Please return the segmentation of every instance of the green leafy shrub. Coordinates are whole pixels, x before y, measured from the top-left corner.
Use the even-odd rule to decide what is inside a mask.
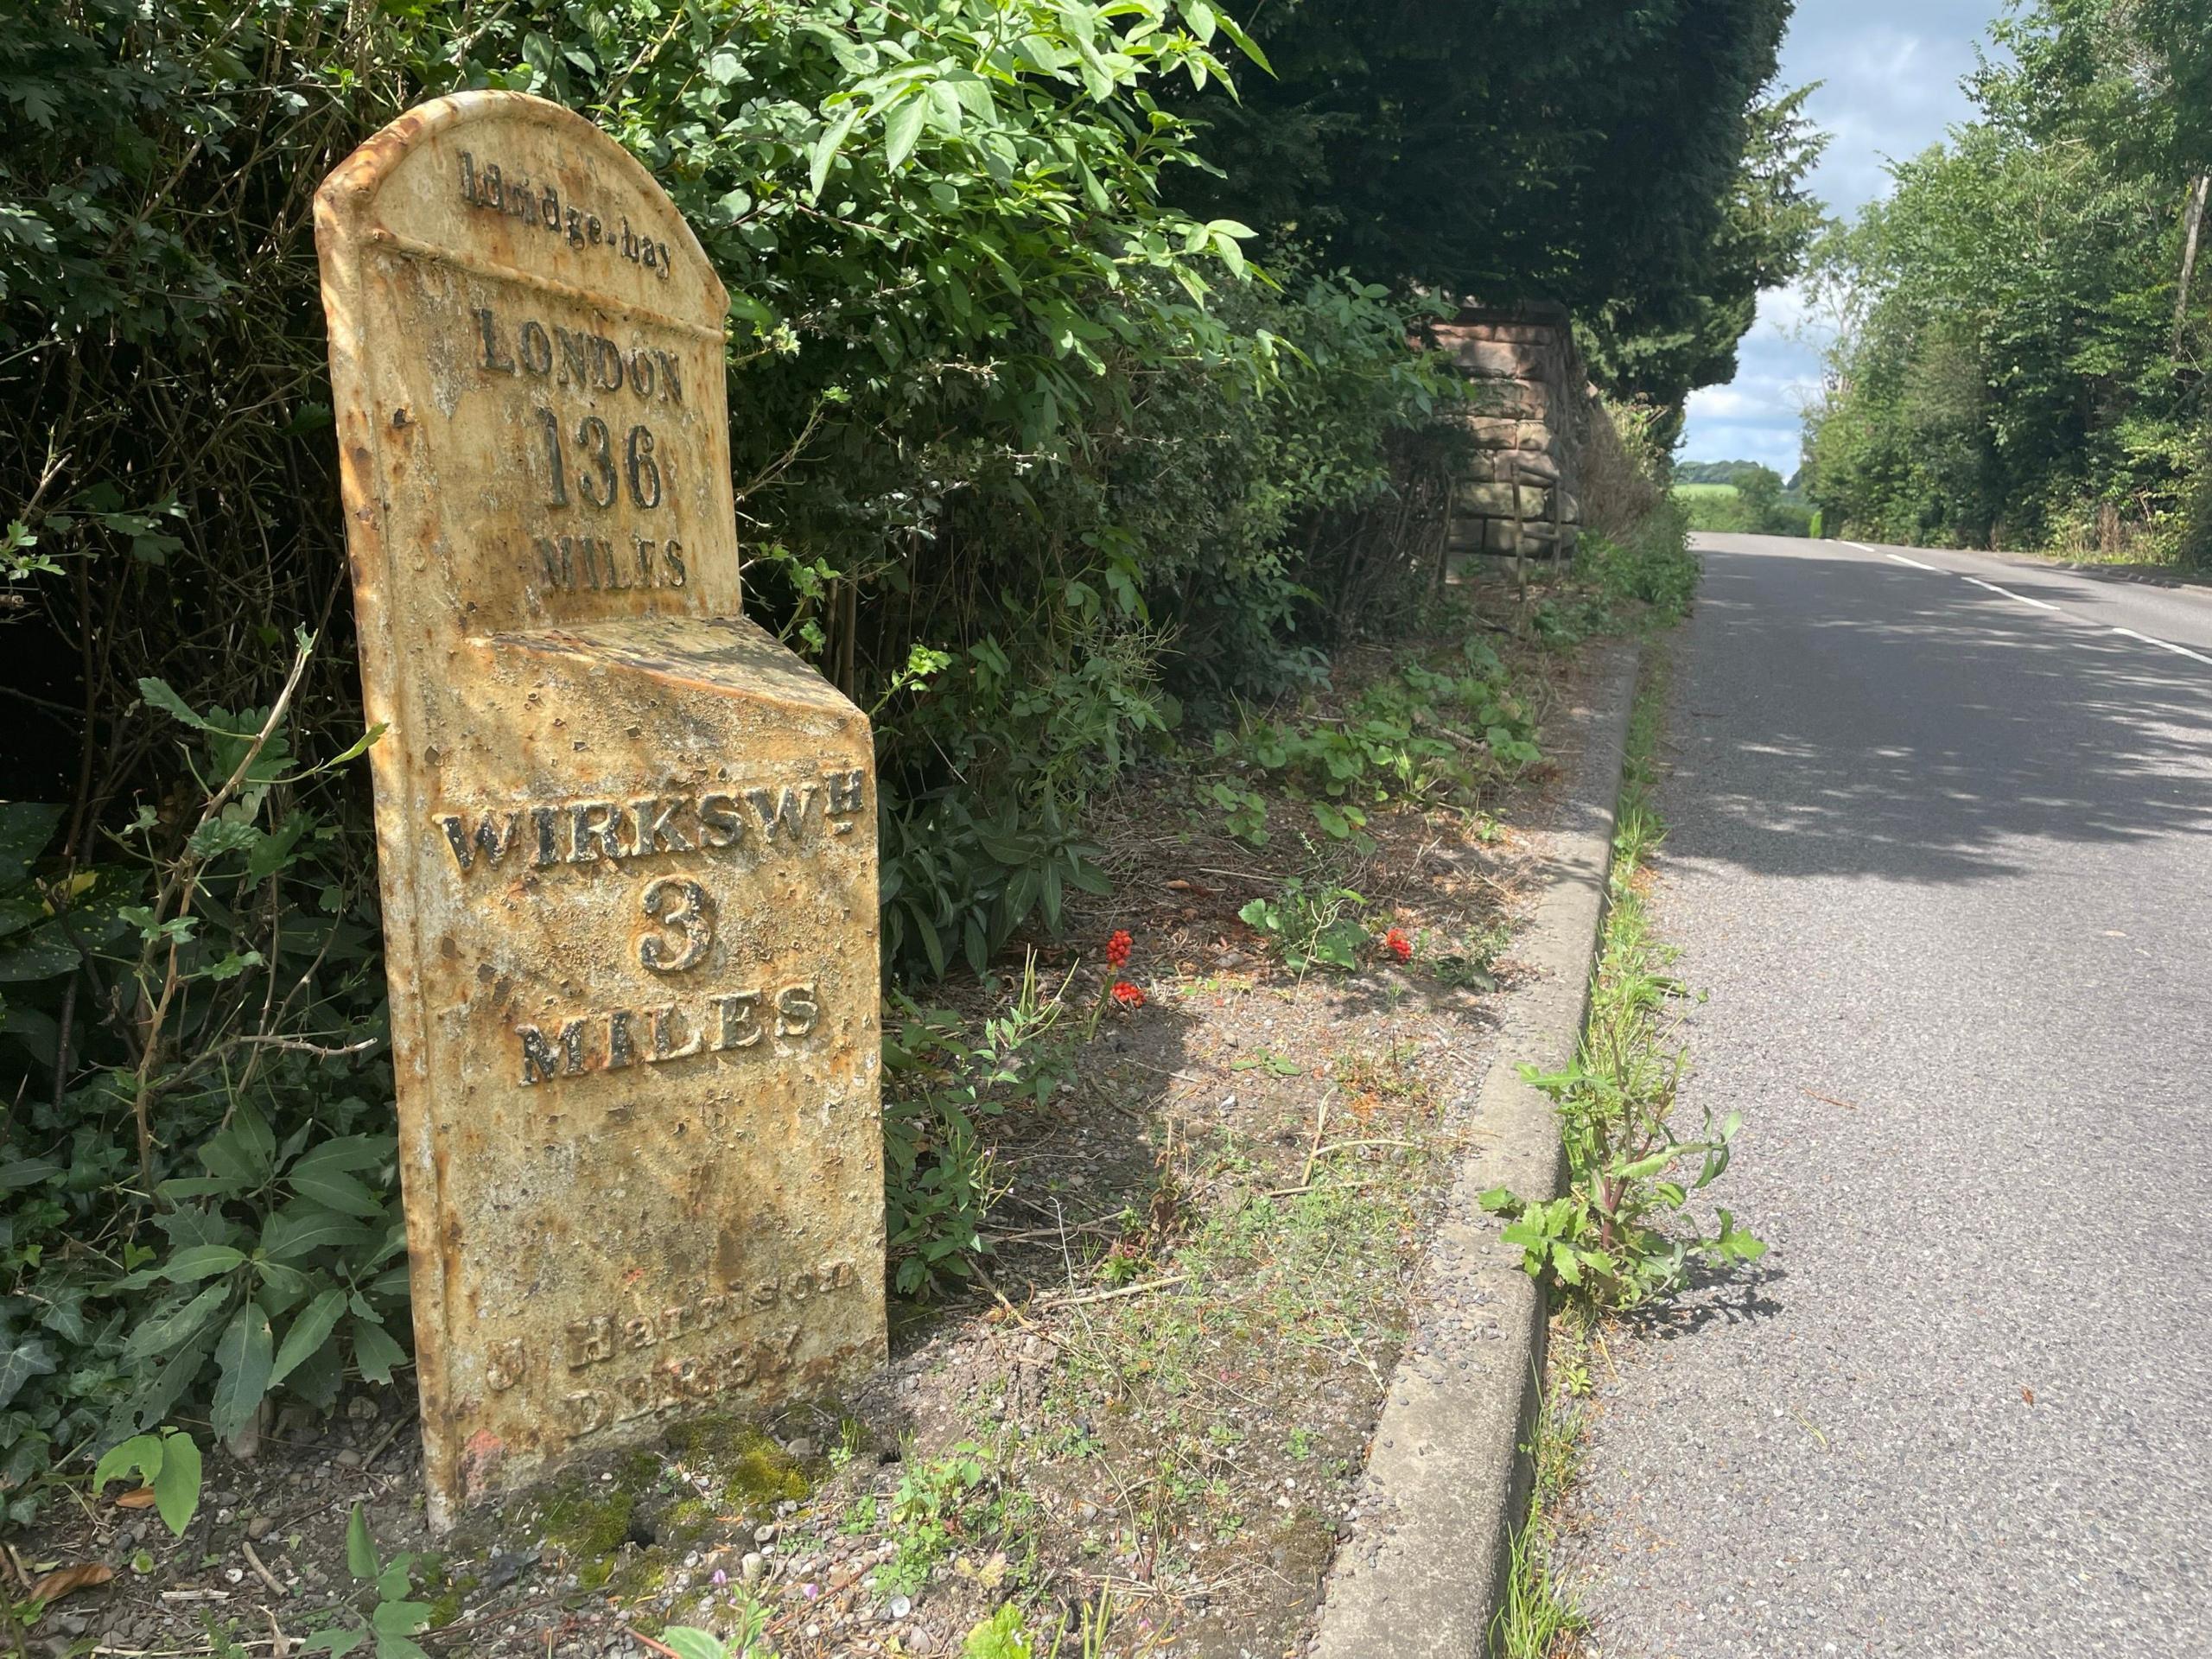
[[[404,1552],[385,1562],[379,1558],[360,1505],[353,1508],[346,1534],[346,1571],[360,1589],[350,1621],[327,1627],[307,1637],[301,1645],[306,1651],[327,1653],[340,1659],[369,1643],[377,1659],[429,1659],[428,1654],[413,1638],[429,1625],[433,1610],[429,1603],[412,1600],[414,1556]]]
[[[1610,623],[1619,625],[1639,613],[1656,626],[1668,626],[1688,613],[1701,572],[1699,560],[1687,544],[1688,518],[1678,505],[1666,503],[1619,539],[1600,535],[1586,535],[1577,545],[1573,567],[1575,577],[1592,588]]]
[[[1371,938],[1359,913],[1368,902],[1357,892],[1338,887],[1312,887],[1295,878],[1274,899],[1255,898],[1239,910],[1240,918],[1275,944],[1284,964],[1296,974],[1317,965],[1346,973],[1359,968]]]
[[[1041,1107],[1069,1073],[1071,1056],[1053,1034],[1065,1010],[1065,985],[1051,989],[1039,982],[1032,955],[1011,999],[970,1038],[960,1017],[944,1010],[924,1010],[902,995],[896,1000],[905,1016],[884,1044],[887,1233],[893,1287],[902,1294],[923,1295],[970,1277],[972,1259],[988,1252],[983,1230],[997,1192],[977,1132],[977,1119],[996,1117],[1020,1102]]]
[[[60,1454],[148,1432],[188,1396],[204,1401],[219,1438],[247,1439],[272,1388],[327,1406],[350,1367],[378,1382],[405,1361],[406,1282],[388,1085],[358,1058],[381,1046],[381,984],[348,880],[329,867],[335,836],[301,800],[366,747],[367,736],[319,763],[294,753],[288,708],[313,652],[303,635],[276,702],[263,709],[193,709],[161,680],[146,678],[140,693],[181,731],[195,791],[141,810],[109,838],[112,862],[74,865],[45,850],[65,814],[51,806],[9,809],[0,874],[10,934],[6,1033],[32,1059],[40,1087],[7,1130],[13,1157],[0,1168],[11,1202],[0,1227],[12,1283],[0,1304],[0,1469],[19,1519],[35,1503],[41,1477]]]
[[[1529,712],[1511,687],[1509,672],[1488,643],[1471,636],[1463,644],[1459,661],[1441,671],[1410,659],[1363,690],[1343,717],[1255,718],[1214,734],[1213,753],[1231,775],[1206,782],[1203,798],[1224,811],[1230,831],[1260,845],[1268,834],[1265,801],[1238,779],[1262,777],[1306,802],[1314,825],[1328,839],[1370,851],[1374,843],[1365,831],[1368,809],[1402,799],[1465,799],[1482,782],[1516,776],[1541,757]],[[1459,730],[1470,725],[1484,734],[1480,743],[1471,742]]]
[[[1707,1110],[1696,1135],[1681,1136],[1673,1123],[1687,1056],[1671,1043],[1666,1008],[1683,989],[1669,971],[1675,953],[1655,937],[1637,879],[1664,832],[1650,801],[1662,682],[1655,678],[1641,692],[1632,717],[1605,918],[1585,1030],[1571,1065],[1554,1074],[1523,1066],[1523,1078],[1549,1096],[1557,1113],[1569,1171],[1565,1192],[1534,1200],[1500,1186],[1482,1195],[1484,1209],[1506,1217],[1503,1239],[1521,1249],[1529,1274],[1550,1279],[1598,1306],[1630,1306],[1677,1288],[1694,1259],[1724,1267],[1755,1262],[1767,1249],[1721,1207],[1709,1231],[1691,1215],[1690,1200],[1726,1171],[1741,1122],[1732,1112],[1716,1125]]]

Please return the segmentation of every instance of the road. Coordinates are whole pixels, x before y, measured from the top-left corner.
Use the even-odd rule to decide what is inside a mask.
[[[1773,1247],[1750,1279],[1699,1291],[1670,1319],[1608,1338],[1568,1550],[1602,1657],[1821,1655],[2185,1658],[2212,1655],[2212,591],[2152,588],[1982,555],[1744,537],[1705,537],[1706,583],[1675,654],[1661,913],[1688,982],[1710,995],[1686,1020],[1695,1071],[1678,1109],[1745,1114],[1738,1160],[1714,1192]]]

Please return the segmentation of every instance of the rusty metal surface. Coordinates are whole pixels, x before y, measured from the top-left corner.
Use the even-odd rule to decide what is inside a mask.
[[[867,718],[739,613],[739,562],[728,468],[721,287],[672,204],[626,152],[572,112],[518,94],[477,92],[422,106],[366,143],[325,182],[316,213],[366,707],[388,730],[372,753],[429,1496],[432,1522],[543,1475],[567,1456],[645,1438],[685,1411],[755,1407],[833,1386],[884,1358],[874,784]]]

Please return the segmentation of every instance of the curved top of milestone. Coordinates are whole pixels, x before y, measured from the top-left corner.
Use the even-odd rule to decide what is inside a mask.
[[[327,177],[316,195],[319,229],[410,252],[459,262],[605,306],[609,301],[646,319],[721,334],[728,295],[688,224],[651,173],[617,142],[582,116],[559,105],[528,94],[488,90],[460,92],[414,108],[365,142]]]

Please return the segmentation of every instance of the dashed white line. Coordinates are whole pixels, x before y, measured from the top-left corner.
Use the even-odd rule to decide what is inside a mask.
[[[2212,666],[2212,658],[2176,644],[2125,627],[2114,627],[2112,632]]]
[[[2061,607],[2054,604],[2012,592],[1996,584],[1967,575],[1964,579],[1975,585],[2008,599],[2047,611],[2059,612]]]
[[[2006,599],[2057,614],[2070,615],[2061,606],[2009,590],[1997,584],[1959,572],[1947,571],[1895,552],[1886,552],[1884,556],[1891,561],[1929,573],[1956,575],[1967,582]],[[2109,631],[2212,667],[2212,657],[2131,628],[2114,626]],[[1856,542],[1847,541],[1842,543],[1872,554],[1879,550]]]

